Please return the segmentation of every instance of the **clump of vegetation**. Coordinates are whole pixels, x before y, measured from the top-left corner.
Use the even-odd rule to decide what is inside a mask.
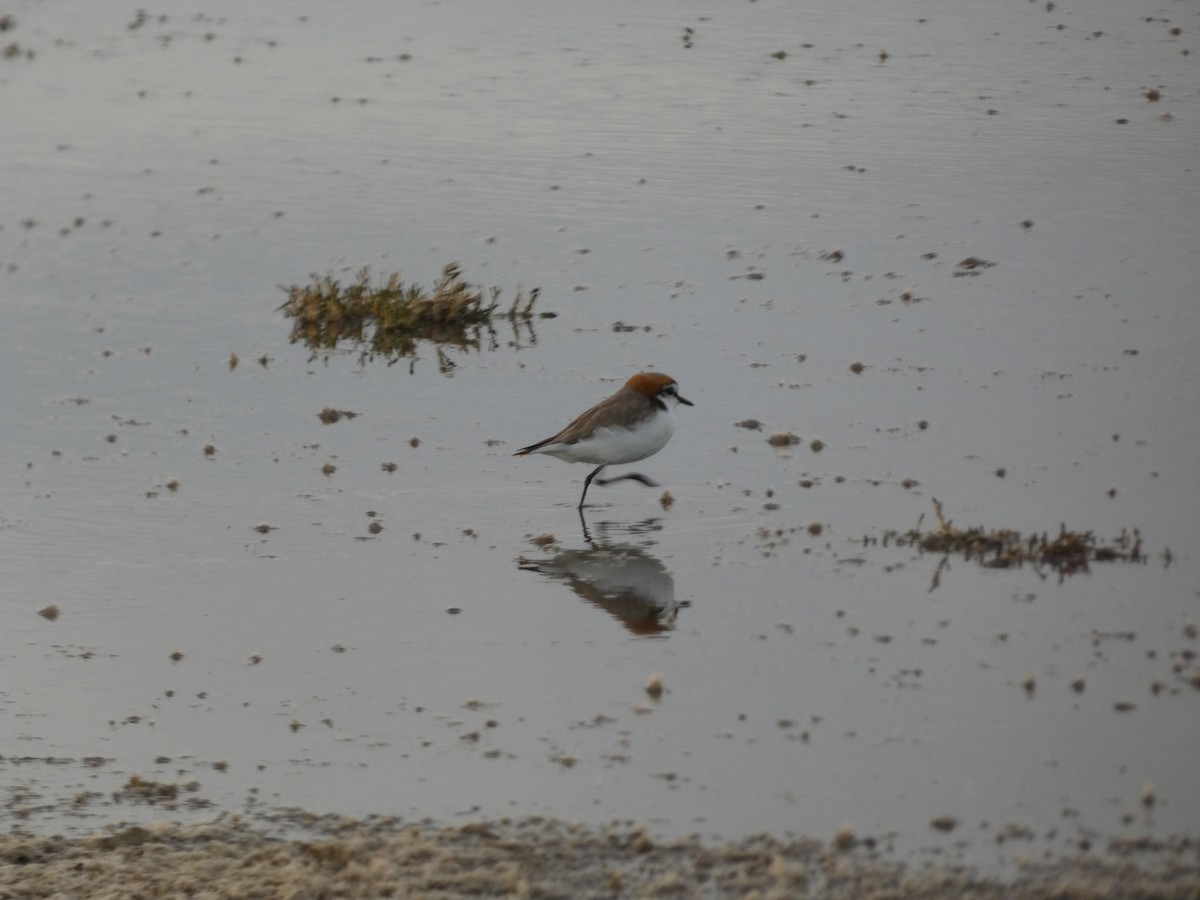
[[[291,343],[303,342],[315,355],[333,353],[342,343],[359,347],[364,361],[378,356],[387,359],[390,365],[401,358],[415,358],[420,340],[436,345],[440,367],[445,371],[455,366],[442,348],[454,347],[464,351],[496,348],[498,343],[493,321],[506,320],[517,326],[531,323],[539,289],[532,290],[526,297],[519,288],[507,309],[500,309],[501,288],[493,287],[487,292],[464,281],[458,263],[447,263],[431,290],[405,283],[397,271],[375,282],[368,267],[359,270],[353,281],[344,284],[329,274],[314,277],[309,284],[283,287],[289,297],[280,308],[293,322]]]
[[[1097,539],[1092,531],[1071,531],[1063,524],[1057,536],[1044,532],[1023,536],[1020,532],[1008,529],[960,528],[944,516],[942,504],[935,497],[933,505],[938,528],[928,531],[922,530],[923,515],[916,527],[905,532],[888,531],[883,534],[883,543],[917,547],[921,552],[942,554],[943,560],[934,575],[931,591],[938,586],[940,574],[951,556],[960,556],[988,568],[1009,568],[1029,566],[1045,578],[1045,571],[1055,572],[1061,580],[1070,575],[1088,571],[1091,562],[1116,562],[1145,563],[1147,558],[1142,549],[1142,539],[1138,529],[1122,530],[1118,537],[1108,542]]]

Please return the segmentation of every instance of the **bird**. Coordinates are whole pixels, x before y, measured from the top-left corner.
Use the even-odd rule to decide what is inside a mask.
[[[620,390],[583,413],[557,434],[518,450],[512,455],[520,457],[532,454],[545,454],[567,462],[582,462],[598,466],[586,477],[577,509],[582,511],[589,487],[598,474],[609,465],[635,462],[653,455],[665,446],[674,432],[673,409],[680,404],[691,406],[695,404],[679,395],[677,382],[668,375],[656,372],[641,372],[629,378]],[[597,483],[604,485],[631,478],[652,487],[657,484],[640,473],[629,473],[613,479],[600,479]]]

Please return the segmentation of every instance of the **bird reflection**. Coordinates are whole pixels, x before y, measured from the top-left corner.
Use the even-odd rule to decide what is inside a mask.
[[[534,571],[564,583],[580,598],[618,619],[632,633],[639,636],[660,636],[673,629],[679,609],[689,604],[676,602],[673,577],[660,560],[638,547],[620,543],[595,543],[584,526],[589,549],[564,550],[544,560],[520,559],[520,569]],[[635,531],[654,530],[653,522],[627,526],[621,530]]]

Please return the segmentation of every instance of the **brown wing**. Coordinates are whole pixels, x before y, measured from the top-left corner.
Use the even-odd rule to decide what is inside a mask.
[[[623,388],[583,413],[558,433],[515,452],[513,455],[520,456],[554,443],[574,444],[592,431],[597,417],[612,415],[612,406],[626,402],[630,393],[636,393],[627,387]],[[613,424],[628,428],[643,420],[654,408],[649,409],[619,417]]]

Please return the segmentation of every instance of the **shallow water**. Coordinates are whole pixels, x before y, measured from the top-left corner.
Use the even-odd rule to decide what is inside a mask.
[[[82,2],[20,8],[5,39],[35,54],[0,60],[6,186],[0,222],[3,453],[0,732],[10,820],[54,830],[164,812],[109,801],[131,776],[184,784],[220,810],[284,806],[434,819],[543,813],[589,822],[644,818],[663,832],[832,834],[842,823],[908,847],[987,860],[1006,826],[1020,852],[1067,851],[1088,836],[1193,832],[1200,801],[1195,775],[1197,607],[1198,276],[1191,261],[1200,237],[1193,10],[1177,5],[908,4],[608,4],[587,10],[456,2],[332,11],[322,4],[158,5],[146,20]],[[557,312],[440,372],[434,348],[393,366],[290,346],[279,286],[369,266],[427,284],[453,258],[478,283],[542,289],[538,309]],[[632,482],[593,491],[584,531],[573,508],[586,468],[511,456],[646,367],[671,373],[688,399],[671,445],[637,468],[665,484],[675,505]],[[1145,565],[1101,565],[1067,580],[952,561],[929,590],[941,560],[862,540],[931,520],[935,496],[956,524],[1035,531],[1141,529]],[[326,405],[361,414],[328,426],[316,417]],[[805,438],[787,451],[766,444],[776,429]],[[948,835],[928,827],[939,815],[960,820]],[[666,690],[656,701],[643,688],[657,672]],[[647,628],[645,603],[668,609]]]

